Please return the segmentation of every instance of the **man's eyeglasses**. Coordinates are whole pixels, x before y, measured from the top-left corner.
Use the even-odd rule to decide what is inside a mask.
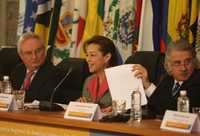
[[[39,55],[44,49],[44,47],[39,47],[41,48],[38,48],[32,51],[28,51],[22,52],[24,56],[29,57],[29,58],[33,56],[33,53],[35,55]]]
[[[193,59],[191,58],[187,59],[183,60],[185,61],[173,61],[171,62],[172,66],[178,67],[181,66],[187,66],[192,64],[193,63]]]

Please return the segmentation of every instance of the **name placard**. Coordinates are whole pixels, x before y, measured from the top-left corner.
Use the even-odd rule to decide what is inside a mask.
[[[4,111],[17,110],[16,102],[13,95],[9,94],[6,94],[0,93],[0,111]]]
[[[169,130],[174,131],[180,132],[189,133],[192,131],[196,131],[193,129],[197,127],[198,125],[199,127],[199,119],[197,114],[188,113],[180,112],[175,111],[167,110],[165,113],[161,126],[161,129]]]
[[[70,119],[74,119],[81,120],[90,121],[102,118],[102,115],[99,107],[98,104],[89,103],[75,102],[70,102],[68,107],[64,115],[64,118]]]

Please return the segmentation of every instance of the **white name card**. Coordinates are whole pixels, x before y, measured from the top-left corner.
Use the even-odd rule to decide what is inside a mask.
[[[180,132],[189,133],[192,131],[198,131],[200,130],[199,125],[200,127],[199,123],[200,125],[199,119],[197,114],[188,113],[180,112],[175,111],[167,110],[165,113],[161,126],[161,129],[169,130],[174,131]]]
[[[0,93],[0,111],[6,111],[17,110],[16,102],[14,96],[10,94],[6,94]]]
[[[98,104],[89,103],[75,102],[70,102],[64,115],[64,118],[69,119],[73,119],[89,121],[100,119],[102,118],[102,114],[98,105]]]

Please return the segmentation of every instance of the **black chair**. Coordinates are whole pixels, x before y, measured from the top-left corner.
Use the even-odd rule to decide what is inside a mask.
[[[20,57],[18,56],[17,49],[15,48],[2,48],[0,51],[0,80],[2,80],[3,76],[6,75],[10,76],[11,72],[16,66],[16,65],[20,63],[21,61]]]
[[[68,59],[64,59],[61,63],[60,62],[57,66],[62,72],[64,75],[70,70],[68,69],[72,69],[72,72],[70,72],[69,76],[66,78],[64,82],[61,86],[56,94],[55,98],[55,102],[62,103],[68,103],[77,99],[81,96],[82,92],[83,85],[86,78],[90,75],[87,63],[86,63],[85,59],[77,58],[66,58]]]
[[[146,68],[148,72],[150,81],[157,85],[161,80],[162,78],[165,74],[166,73],[164,67],[164,54],[159,52],[153,51],[138,51],[126,59],[125,64],[140,64]]]

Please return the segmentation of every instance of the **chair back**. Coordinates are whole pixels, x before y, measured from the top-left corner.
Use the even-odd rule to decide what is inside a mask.
[[[160,81],[165,73],[164,64],[164,53],[162,53],[154,51],[139,51],[137,52],[136,52],[130,56],[129,56],[125,62],[125,64],[140,64],[146,68],[147,69],[150,81],[157,85]]]
[[[67,103],[70,101],[71,101],[75,100],[81,96],[82,92],[83,85],[86,78],[90,75],[87,63],[86,63],[85,59],[79,58],[67,58],[62,61],[55,67],[59,68],[65,75],[69,70],[70,69],[72,69],[72,71],[69,75],[65,80],[63,84],[60,89],[60,93],[57,95],[59,95],[57,101],[63,103]],[[62,96],[63,98],[59,97]]]
[[[0,78],[2,81],[2,77],[5,75],[6,75],[10,76],[11,72],[16,66],[16,65],[20,63],[21,61],[20,57],[18,56],[17,49],[15,48],[2,48],[0,51]]]

